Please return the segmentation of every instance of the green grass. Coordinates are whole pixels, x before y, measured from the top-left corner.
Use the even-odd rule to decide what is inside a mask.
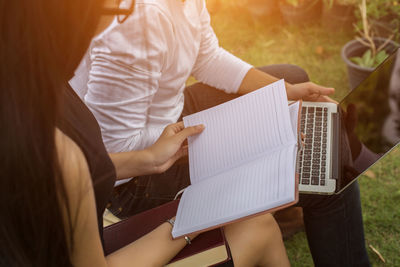
[[[367,244],[371,245],[377,249],[387,261],[386,266],[400,266],[400,209],[399,205],[400,201],[400,183],[399,179],[400,171],[400,150],[398,147],[381,161],[373,167],[370,173],[374,175],[365,175],[360,179],[360,183],[362,195],[363,213]],[[374,266],[385,266],[370,249],[369,254]]]
[[[323,29],[318,25],[311,25],[307,27],[297,27],[284,25],[278,17],[276,24],[272,19],[258,20],[252,19],[249,14],[241,10],[228,8],[222,10],[212,16],[212,24],[222,46],[227,50],[244,60],[256,66],[258,66],[281,63],[287,63],[299,65],[307,71],[312,81],[324,85],[336,88],[336,92],[333,97],[340,100],[348,91],[348,82],[346,74],[346,67],[340,56],[341,47],[352,38],[351,33],[343,32],[332,33]]]
[[[338,32],[326,29],[318,24],[298,27],[284,25],[279,18],[253,19],[245,10],[234,8],[230,5],[220,7],[219,12],[212,14],[212,24],[222,46],[229,51],[246,61],[256,66],[280,63],[289,63],[299,65],[307,71],[312,81],[324,85],[336,88],[334,99],[339,100],[348,93],[348,83],[346,66],[341,59],[340,52],[342,46],[353,37],[351,32]],[[385,265],[368,246],[368,252],[373,266],[400,266],[400,150],[396,149],[372,168],[371,172],[359,179],[361,191],[365,233],[367,246],[371,245],[379,251],[386,261]],[[299,233],[285,243],[292,266],[312,266],[312,261],[304,233]]]

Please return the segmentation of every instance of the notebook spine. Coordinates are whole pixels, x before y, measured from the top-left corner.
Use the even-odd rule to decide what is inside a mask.
[[[174,198],[174,200],[177,200],[182,193],[183,195],[183,193],[186,189],[188,187],[185,187],[185,188],[181,190],[178,192],[177,193]]]
[[[296,173],[299,173],[300,175],[300,167],[301,169],[300,164],[300,158],[301,154],[304,149],[304,145],[302,141],[302,137],[300,132],[298,135],[298,148],[296,162]]]

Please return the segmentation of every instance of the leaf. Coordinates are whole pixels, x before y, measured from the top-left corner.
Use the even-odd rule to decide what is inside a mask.
[[[370,49],[364,52],[364,54],[360,57],[354,57],[350,58],[351,61],[358,65],[362,67],[372,68],[381,63],[388,57],[387,53],[385,51],[381,51],[375,58],[372,57],[372,53]],[[378,56],[379,54],[379,58]]]
[[[267,48],[274,44],[275,42],[275,40],[270,40],[264,43],[263,41],[262,46],[263,48]]]
[[[371,170],[368,170],[363,174],[370,178],[376,178],[376,177],[375,173]]]
[[[321,55],[324,53],[324,47],[322,46],[317,46],[315,49],[316,54]]]
[[[386,262],[385,260],[379,251],[370,244],[369,246],[372,250],[379,258],[381,261],[385,263]]]
[[[382,51],[378,52],[375,58],[375,67],[382,63],[385,59],[389,56],[385,50],[380,50]]]
[[[363,55],[362,57],[364,66],[367,67],[372,67],[374,62],[374,59],[372,57],[372,53],[370,49],[368,49]]]
[[[358,65],[363,66],[363,62],[361,57],[353,57],[349,59],[351,60],[351,61]]]
[[[366,59],[371,58],[371,55],[372,53],[370,49],[369,49],[365,51],[362,57],[363,59],[364,60],[368,60]]]

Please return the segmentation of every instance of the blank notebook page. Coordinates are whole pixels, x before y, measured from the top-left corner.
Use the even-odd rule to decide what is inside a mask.
[[[289,106],[289,111],[292,128],[294,136],[297,136],[298,128],[298,118],[299,114],[300,102],[298,101],[290,105]]]
[[[230,222],[236,219],[251,215],[257,213],[282,205],[286,204],[295,200],[295,161],[297,150],[297,145],[290,145],[285,148],[266,155],[256,160],[213,177],[204,180],[197,184],[189,186],[183,193],[178,210],[174,227],[172,233],[173,237],[176,237]]]
[[[296,143],[296,137],[293,132],[289,111],[284,81],[280,80],[265,87],[215,107],[187,116],[183,118],[185,127],[204,123],[205,129],[201,134],[188,138],[189,150],[189,163],[191,184],[195,184],[208,177],[221,173],[258,158],[267,151],[277,149],[283,145]]]
[[[189,159],[191,180],[192,184],[183,193],[178,210],[172,234],[176,237],[230,222],[234,220],[277,207],[294,201],[296,197],[295,169],[297,150],[296,112],[299,108],[298,104],[292,105],[289,111],[284,82],[281,80],[268,86],[224,104],[189,116],[184,118],[185,126],[205,124],[206,128],[202,133],[189,139]]]

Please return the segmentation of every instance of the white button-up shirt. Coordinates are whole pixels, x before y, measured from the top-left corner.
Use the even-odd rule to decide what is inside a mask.
[[[188,0],[183,2],[179,0],[137,0],[134,12],[122,25],[115,21],[101,34],[93,40],[87,55],[76,72],[71,84],[93,113],[100,125],[104,142],[109,153],[143,149],[154,143],[166,125],[177,121],[183,109],[185,82],[191,74],[199,81],[230,93],[237,91],[245,75],[252,66],[234,56],[219,46],[217,38],[210,25],[210,18],[204,0]]]

